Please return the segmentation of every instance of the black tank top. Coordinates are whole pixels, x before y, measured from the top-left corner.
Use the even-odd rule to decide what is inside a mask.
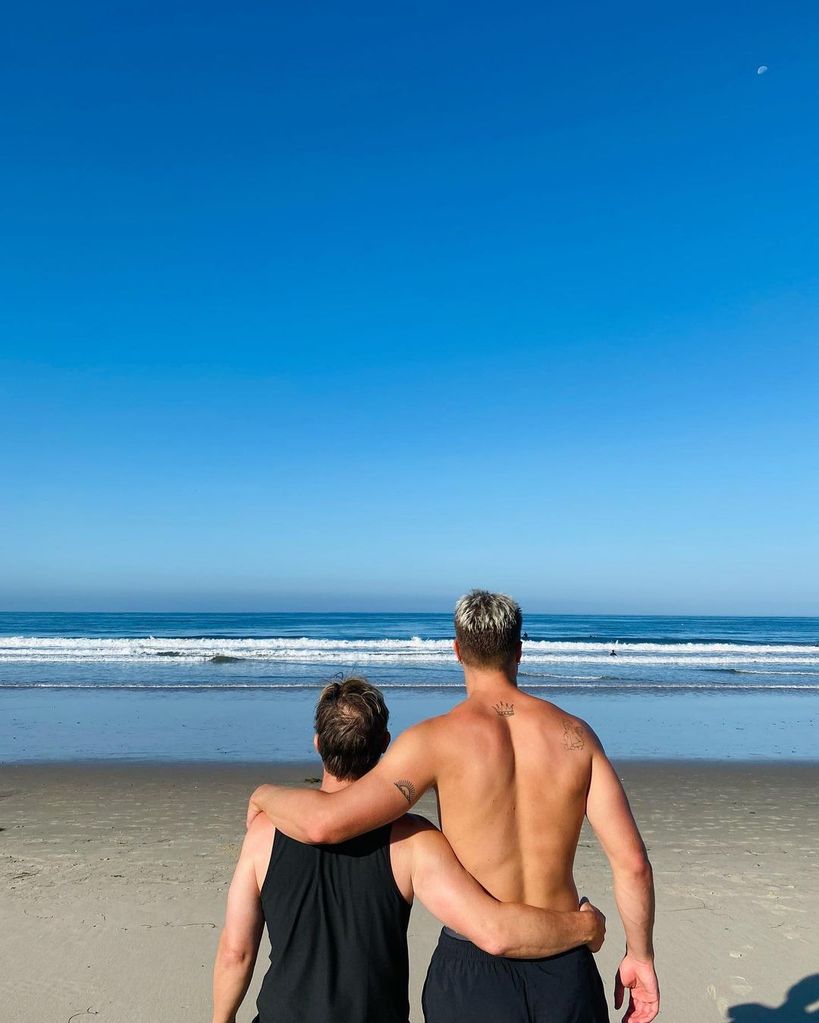
[[[298,843],[277,831],[260,899],[271,944],[270,964],[257,999],[258,1023],[409,1023],[407,926],[411,909],[396,886],[391,866],[389,848],[391,824],[336,846],[311,846]]]

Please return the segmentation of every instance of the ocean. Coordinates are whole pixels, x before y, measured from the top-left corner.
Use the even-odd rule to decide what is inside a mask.
[[[386,691],[394,734],[423,717],[444,712],[462,697],[462,673],[452,653],[452,623],[450,614],[147,614],[1,613],[0,618],[0,763],[115,759],[273,761],[310,759],[312,711],[319,688],[331,677],[361,673]],[[527,615],[520,686],[587,719],[615,758],[770,759],[819,760],[816,723],[819,710],[819,618],[771,618]]]

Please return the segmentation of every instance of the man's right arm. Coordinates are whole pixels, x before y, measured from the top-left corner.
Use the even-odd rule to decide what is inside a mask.
[[[259,812],[266,814],[278,829],[293,839],[310,844],[338,843],[394,821],[405,813],[435,781],[435,773],[429,723],[424,721],[402,734],[390,747],[377,765],[367,774],[343,790],[331,793],[308,789],[263,785],[253,792],[248,809],[248,825]]]
[[[601,947],[605,933],[605,917],[590,905],[579,911],[562,912],[537,908],[519,903],[502,903],[491,896],[462,866],[444,835],[425,819],[411,816],[393,826],[393,836],[408,847],[413,892],[434,916],[490,954],[514,958],[528,958],[548,956],[587,944],[595,951]]]
[[[240,856],[228,894],[225,924],[220,937],[213,973],[213,1023],[236,1023],[236,1013],[247,992],[251,979],[263,929],[263,919],[258,878],[255,864],[261,850],[265,850],[268,860],[272,846],[272,828],[259,824],[246,834]]]
[[[653,931],[655,903],[652,868],[620,780],[593,732],[589,729],[593,742],[591,777],[586,806],[587,817],[604,850],[612,869],[615,897],[626,935],[626,954],[620,966],[616,980],[615,999],[616,1009],[621,1007],[624,987],[630,989],[630,1014],[626,1015],[630,1023],[648,1023],[655,1018],[659,1009],[659,991],[654,965]]]

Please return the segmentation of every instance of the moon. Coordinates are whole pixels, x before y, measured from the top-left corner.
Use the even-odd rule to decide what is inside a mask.
[[[757,75],[762,75],[768,71],[768,66],[763,64],[764,65],[760,65],[757,69]]]

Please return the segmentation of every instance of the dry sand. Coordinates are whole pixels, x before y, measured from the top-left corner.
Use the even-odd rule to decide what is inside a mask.
[[[241,839],[246,796],[260,780],[301,780],[317,772],[315,765],[270,769],[253,766],[72,766],[3,767],[0,777],[0,1019],[5,1023],[170,1023],[210,1020],[210,970],[220,928],[226,890]],[[810,1003],[819,1002],[819,904],[817,770],[816,765],[624,764],[621,769],[654,864],[658,893],[657,956],[663,994],[662,1020],[673,1023],[733,1020],[737,1023],[808,1023]],[[609,916],[609,941],[597,958],[608,989],[622,949],[622,932],[612,902],[608,867],[591,835],[583,833],[575,870],[581,887]],[[414,908],[411,927],[413,1021],[422,1021],[418,999],[426,965],[437,936],[437,925],[421,907]],[[238,1023],[249,1021],[266,954],[263,944],[259,967]],[[434,819],[434,806],[427,797],[418,809]],[[787,990],[801,981],[789,1003]]]

